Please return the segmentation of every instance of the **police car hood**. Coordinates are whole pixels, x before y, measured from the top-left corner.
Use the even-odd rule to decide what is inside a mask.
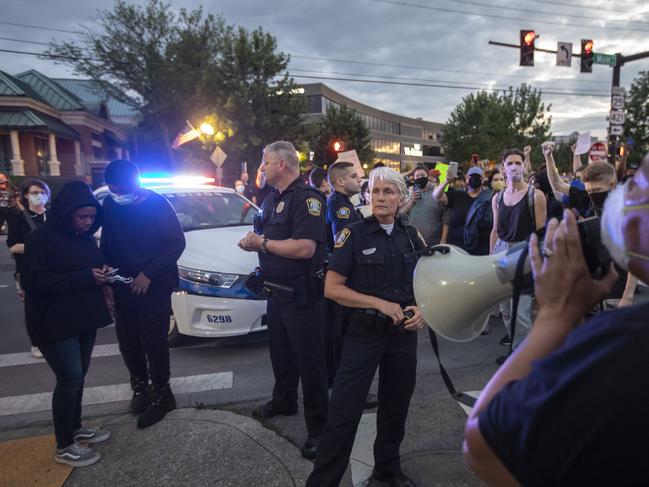
[[[237,244],[248,232],[253,230],[252,225],[240,226],[188,231],[184,234],[186,241],[186,248],[178,262],[179,266],[207,271],[239,274],[246,275],[250,273],[259,265],[257,252],[246,252],[240,249]]]

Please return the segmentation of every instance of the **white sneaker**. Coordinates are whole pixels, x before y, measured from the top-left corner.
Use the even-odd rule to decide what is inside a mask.
[[[82,467],[91,465],[97,462],[101,457],[98,453],[88,448],[82,447],[76,442],[64,448],[56,450],[55,460],[56,462],[76,467]]]
[[[38,347],[32,346],[31,348],[31,352],[34,358],[43,358],[43,355]]]
[[[110,432],[99,428],[85,427],[81,427],[74,432],[73,436],[75,442],[81,443],[94,444],[99,443],[105,441],[110,438],[111,434]]]

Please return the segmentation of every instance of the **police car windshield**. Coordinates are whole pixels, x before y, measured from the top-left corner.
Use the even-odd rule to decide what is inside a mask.
[[[224,193],[213,191],[208,192],[167,193],[163,194],[173,206],[184,231],[190,231],[211,228],[218,228],[232,226],[252,225],[254,216],[257,210],[252,204],[236,193]]]

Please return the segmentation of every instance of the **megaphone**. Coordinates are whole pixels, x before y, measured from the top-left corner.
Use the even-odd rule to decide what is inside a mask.
[[[428,326],[439,335],[451,341],[462,342],[470,341],[480,335],[487,323],[487,318],[494,307],[511,296],[513,292],[512,282],[516,273],[516,267],[527,243],[522,242],[501,253],[485,256],[472,256],[459,247],[452,245],[440,245],[430,248],[432,255],[421,257],[415,267],[413,282],[415,299]],[[528,258],[524,264],[523,275],[532,273]]]

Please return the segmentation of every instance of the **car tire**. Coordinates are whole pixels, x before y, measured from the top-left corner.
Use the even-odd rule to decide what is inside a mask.
[[[168,343],[170,347],[176,347],[182,344],[184,340],[185,336],[180,333],[174,316],[173,314],[170,314],[170,318],[168,334]]]

